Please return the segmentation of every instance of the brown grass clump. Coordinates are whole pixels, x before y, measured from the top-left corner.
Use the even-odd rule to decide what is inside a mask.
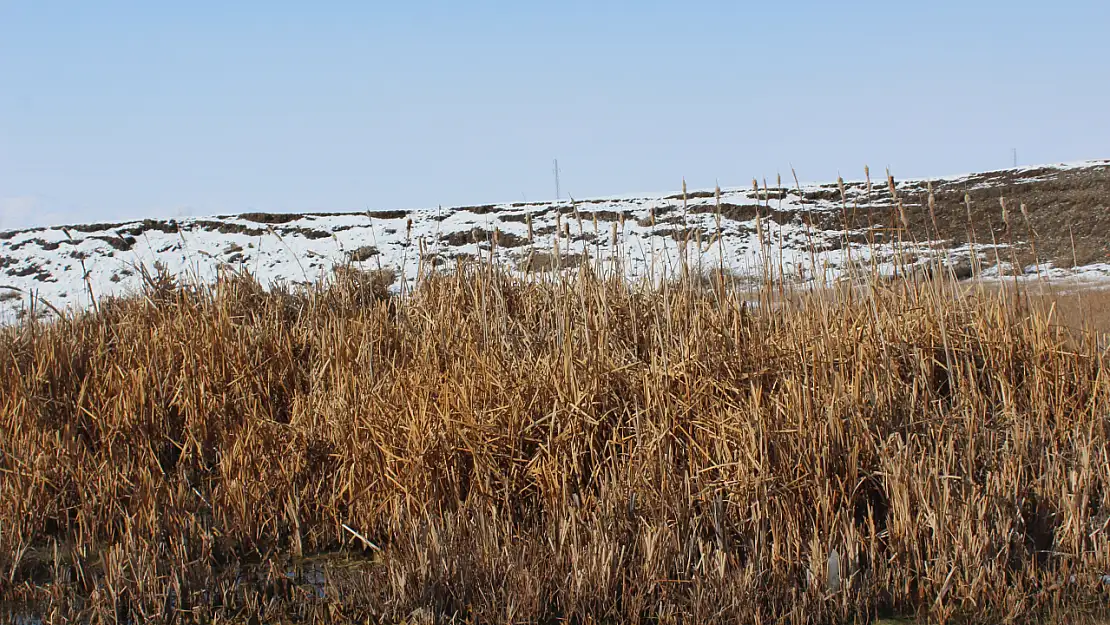
[[[102,302],[99,312],[46,325],[31,321],[0,335],[0,602],[22,602],[50,618],[171,622],[246,619],[513,622],[846,622],[893,614],[978,620],[1029,619],[1058,609],[1104,610],[1110,561],[1110,381],[1098,339],[1067,334],[1044,309],[1028,307],[1011,293],[981,291],[959,296],[946,283],[906,283],[749,302],[749,294],[723,281],[644,288],[598,277],[584,265],[570,278],[518,279],[492,267],[467,264],[452,275],[429,276],[409,295],[389,296],[385,277],[349,271],[313,291],[263,290],[249,278],[229,277],[210,289],[163,288],[154,297]]]

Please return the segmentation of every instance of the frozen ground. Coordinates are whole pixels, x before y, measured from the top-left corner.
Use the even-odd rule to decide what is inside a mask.
[[[882,175],[867,181],[802,185],[759,181],[759,189],[723,188],[718,199],[713,191],[689,191],[685,203],[682,194],[537,203],[512,203],[469,207],[360,213],[260,214],[81,225],[0,232],[0,322],[12,323],[33,306],[36,314],[49,315],[47,303],[60,310],[89,306],[91,292],[97,299],[131,293],[141,288],[143,268],[152,273],[158,268],[191,281],[212,282],[222,269],[248,271],[265,284],[311,282],[325,277],[338,265],[394,269],[399,277],[394,288],[413,281],[421,268],[449,269],[462,258],[491,257],[518,270],[574,267],[583,257],[599,258],[633,278],[660,278],[678,273],[684,258],[691,270],[725,267],[734,277],[759,279],[770,266],[777,279],[799,281],[838,279],[859,266],[891,274],[896,263],[892,244],[901,236],[900,253],[914,263],[942,251],[956,263],[965,262],[974,249],[988,268],[984,275],[999,275],[1009,261],[997,237],[972,243],[945,237],[946,229],[924,227],[927,238],[895,233],[899,223],[922,223],[928,210],[925,198],[930,184],[939,192],[1007,195],[1015,189],[1052,184],[1077,174],[1110,172],[1110,160],[968,174],[941,179],[895,181],[893,193]],[[1068,270],[1044,262],[1022,269],[1026,277],[1092,281],[1110,277],[1110,264],[1098,261]],[[874,228],[860,227],[860,214],[867,212]]]

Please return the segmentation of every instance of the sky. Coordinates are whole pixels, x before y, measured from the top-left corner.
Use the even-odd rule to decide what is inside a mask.
[[[773,2],[481,1],[184,2],[0,0],[0,229],[52,224],[246,212],[353,211],[555,199],[553,159],[559,159],[561,194],[580,198],[675,191],[684,177],[692,188],[749,185],[752,177],[791,180],[791,166],[803,182],[862,177],[864,165],[903,177],[926,177],[1008,167],[1016,148],[1019,165],[1110,157],[1110,1],[1091,1]]]

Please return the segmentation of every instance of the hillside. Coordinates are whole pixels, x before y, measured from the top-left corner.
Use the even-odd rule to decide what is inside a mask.
[[[252,213],[201,218],[85,224],[0,232],[0,321],[11,323],[32,306],[37,314],[89,305],[89,294],[98,299],[133,292],[143,284],[143,273],[161,270],[192,281],[211,282],[223,268],[249,272],[263,284],[312,282],[349,262],[367,268],[391,268],[411,282],[421,267],[450,268],[462,258],[493,257],[521,270],[575,266],[582,257],[622,258],[621,270],[635,277],[658,277],[676,272],[684,255],[692,267],[723,267],[736,277],[763,275],[765,259],[784,281],[840,277],[855,264],[891,274],[896,260],[890,243],[901,239],[902,261],[913,263],[943,249],[963,276],[971,270],[967,260],[974,249],[988,277],[1007,272],[1016,259],[1020,274],[1059,277],[1078,275],[1099,278],[1110,274],[1110,160],[994,171],[932,180],[890,180],[874,171],[871,180],[805,185],[783,181],[758,181],[759,188],[692,191],[657,197],[630,197],[542,203],[512,203],[407,211],[294,214]],[[929,184],[935,200],[930,215]]]

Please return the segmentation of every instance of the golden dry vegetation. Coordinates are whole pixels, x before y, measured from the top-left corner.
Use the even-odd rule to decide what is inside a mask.
[[[47,617],[110,622],[342,621],[419,622],[847,622],[910,614],[932,620],[1027,621],[1064,610],[1093,614],[1106,610],[1110,567],[1110,393],[1105,340],[1025,289],[958,286],[947,280],[863,280],[852,288],[753,292],[719,279],[678,280],[654,287],[632,284],[582,263],[568,275],[512,276],[504,269],[476,263],[423,279],[413,293],[391,297],[379,275],[348,270],[309,290],[264,290],[248,276],[229,276],[210,288],[189,288],[154,279],[141,297],[100,303],[97,311],[45,323],[30,321],[0,334],[0,600]]]

